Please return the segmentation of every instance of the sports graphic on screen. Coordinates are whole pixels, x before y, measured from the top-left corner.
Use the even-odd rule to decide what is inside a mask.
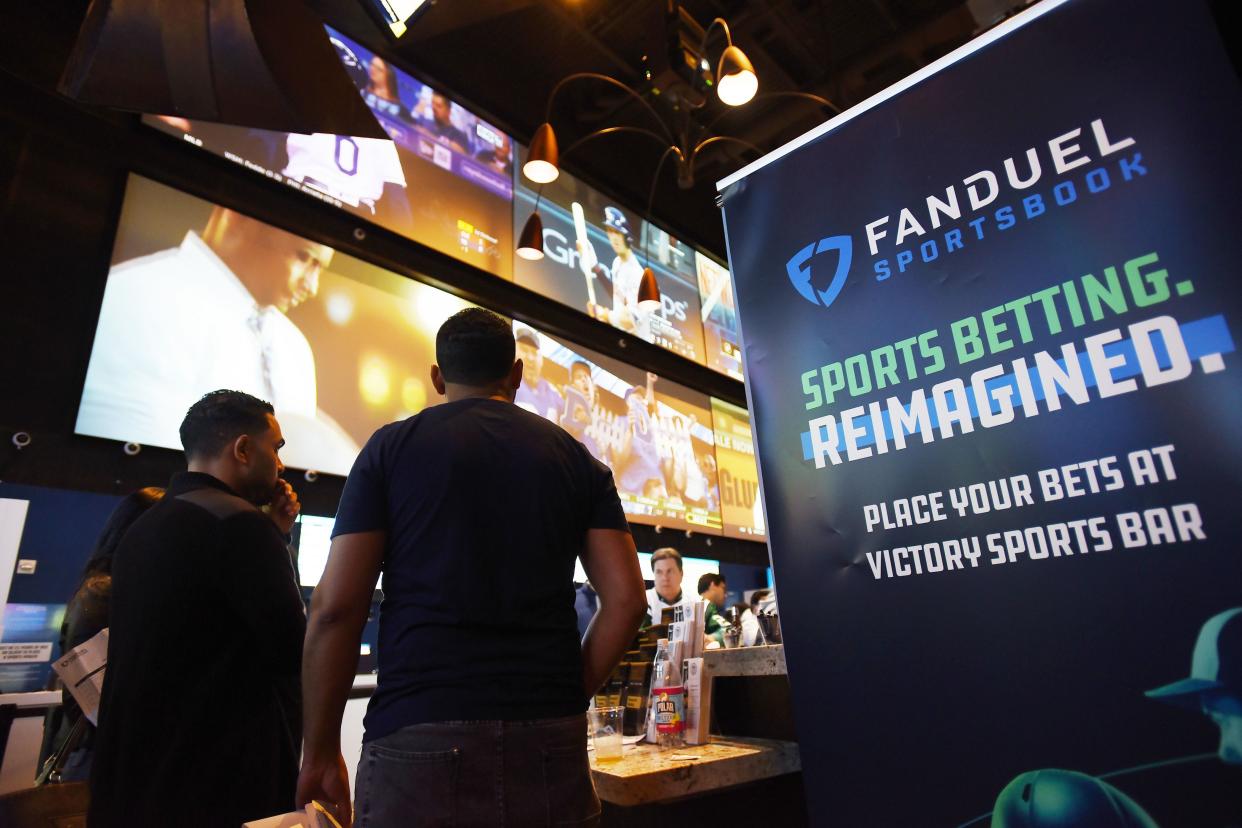
[[[695,249],[694,255],[697,279],[701,301],[701,310],[706,350],[706,363],[710,368],[743,381],[742,354],[731,276],[727,267]]]
[[[346,70],[391,140],[321,134],[280,133],[169,117],[145,116],[148,124],[393,231],[500,276],[511,279],[513,146],[510,136],[330,27],[328,33]]]
[[[514,279],[517,284],[554,299],[698,363],[704,363],[703,331],[693,249],[564,172],[538,195],[518,172],[515,177],[514,225],[518,234],[533,211],[537,198],[543,226],[543,258],[535,261],[514,257]],[[645,266],[652,268],[660,293],[660,306],[649,310],[639,305],[638,290]]]
[[[613,471],[624,509],[632,521],[721,533],[720,499],[708,398],[648,373],[580,349],[572,349],[520,322],[514,324],[517,354],[523,363],[523,380],[516,397],[516,404],[563,426]]]
[[[762,504],[759,493],[759,479],[749,413],[744,409],[713,397],[711,401],[715,447],[715,458],[720,486],[723,529],[725,535],[742,539],[764,539],[766,534]]]

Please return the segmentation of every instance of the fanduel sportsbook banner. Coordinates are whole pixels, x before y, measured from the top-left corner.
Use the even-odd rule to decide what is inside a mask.
[[[1242,128],[1238,82],[1205,4],[1167,0],[1070,0],[1041,3],[898,87],[830,122],[788,150],[722,183],[770,540],[812,820],[833,826],[1242,826],[1242,366],[1234,344],[1242,330]]]

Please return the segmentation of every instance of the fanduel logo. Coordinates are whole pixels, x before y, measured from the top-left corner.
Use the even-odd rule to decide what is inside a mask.
[[[803,248],[787,262],[787,272],[794,287],[802,297],[813,304],[822,306],[826,308],[833,303],[844,286],[852,260],[852,241],[849,235],[839,235],[821,239],[818,243],[812,243]],[[812,258],[833,250],[838,253],[834,275],[825,288],[819,290],[815,285],[812,268],[807,264]],[[815,267],[815,273],[826,273],[826,267]]]

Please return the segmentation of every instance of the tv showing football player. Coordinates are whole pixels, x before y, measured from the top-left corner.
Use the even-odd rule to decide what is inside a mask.
[[[512,274],[512,140],[506,134],[339,32],[327,30],[344,66],[390,140],[333,135],[280,133],[176,118],[147,116],[145,122],[255,171],[424,244],[508,279]]]
[[[699,295],[692,248],[563,171],[554,182],[543,186],[541,195],[528,187],[519,172],[515,178],[514,225],[519,231],[534,210],[537,199],[543,226],[543,259],[533,261],[520,257],[513,259],[514,279],[518,284],[594,316],[618,328],[700,363],[704,363],[704,347]],[[660,293],[660,304],[651,310],[639,303],[638,291],[645,265],[652,268]]]
[[[583,443],[592,454],[612,469],[624,509],[632,521],[721,533],[720,489],[716,474],[709,398],[646,372],[576,346],[570,347],[521,322],[513,323],[518,357],[523,361],[523,381],[515,400],[518,405],[561,425]]]
[[[415,413],[434,402],[429,376],[438,325],[468,303],[446,293],[334,251],[329,247],[137,176],[130,176],[76,423],[76,433],[180,450],[178,429],[187,409],[205,393],[221,388],[240,389],[272,403],[286,439],[281,458],[292,467],[346,475],[361,445],[381,425]]]

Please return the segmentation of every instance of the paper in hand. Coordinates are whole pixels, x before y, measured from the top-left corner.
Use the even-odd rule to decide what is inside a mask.
[[[98,709],[106,664],[109,631],[106,627],[90,639],[64,655],[53,664],[53,668],[88,720],[93,724],[97,724]]]

